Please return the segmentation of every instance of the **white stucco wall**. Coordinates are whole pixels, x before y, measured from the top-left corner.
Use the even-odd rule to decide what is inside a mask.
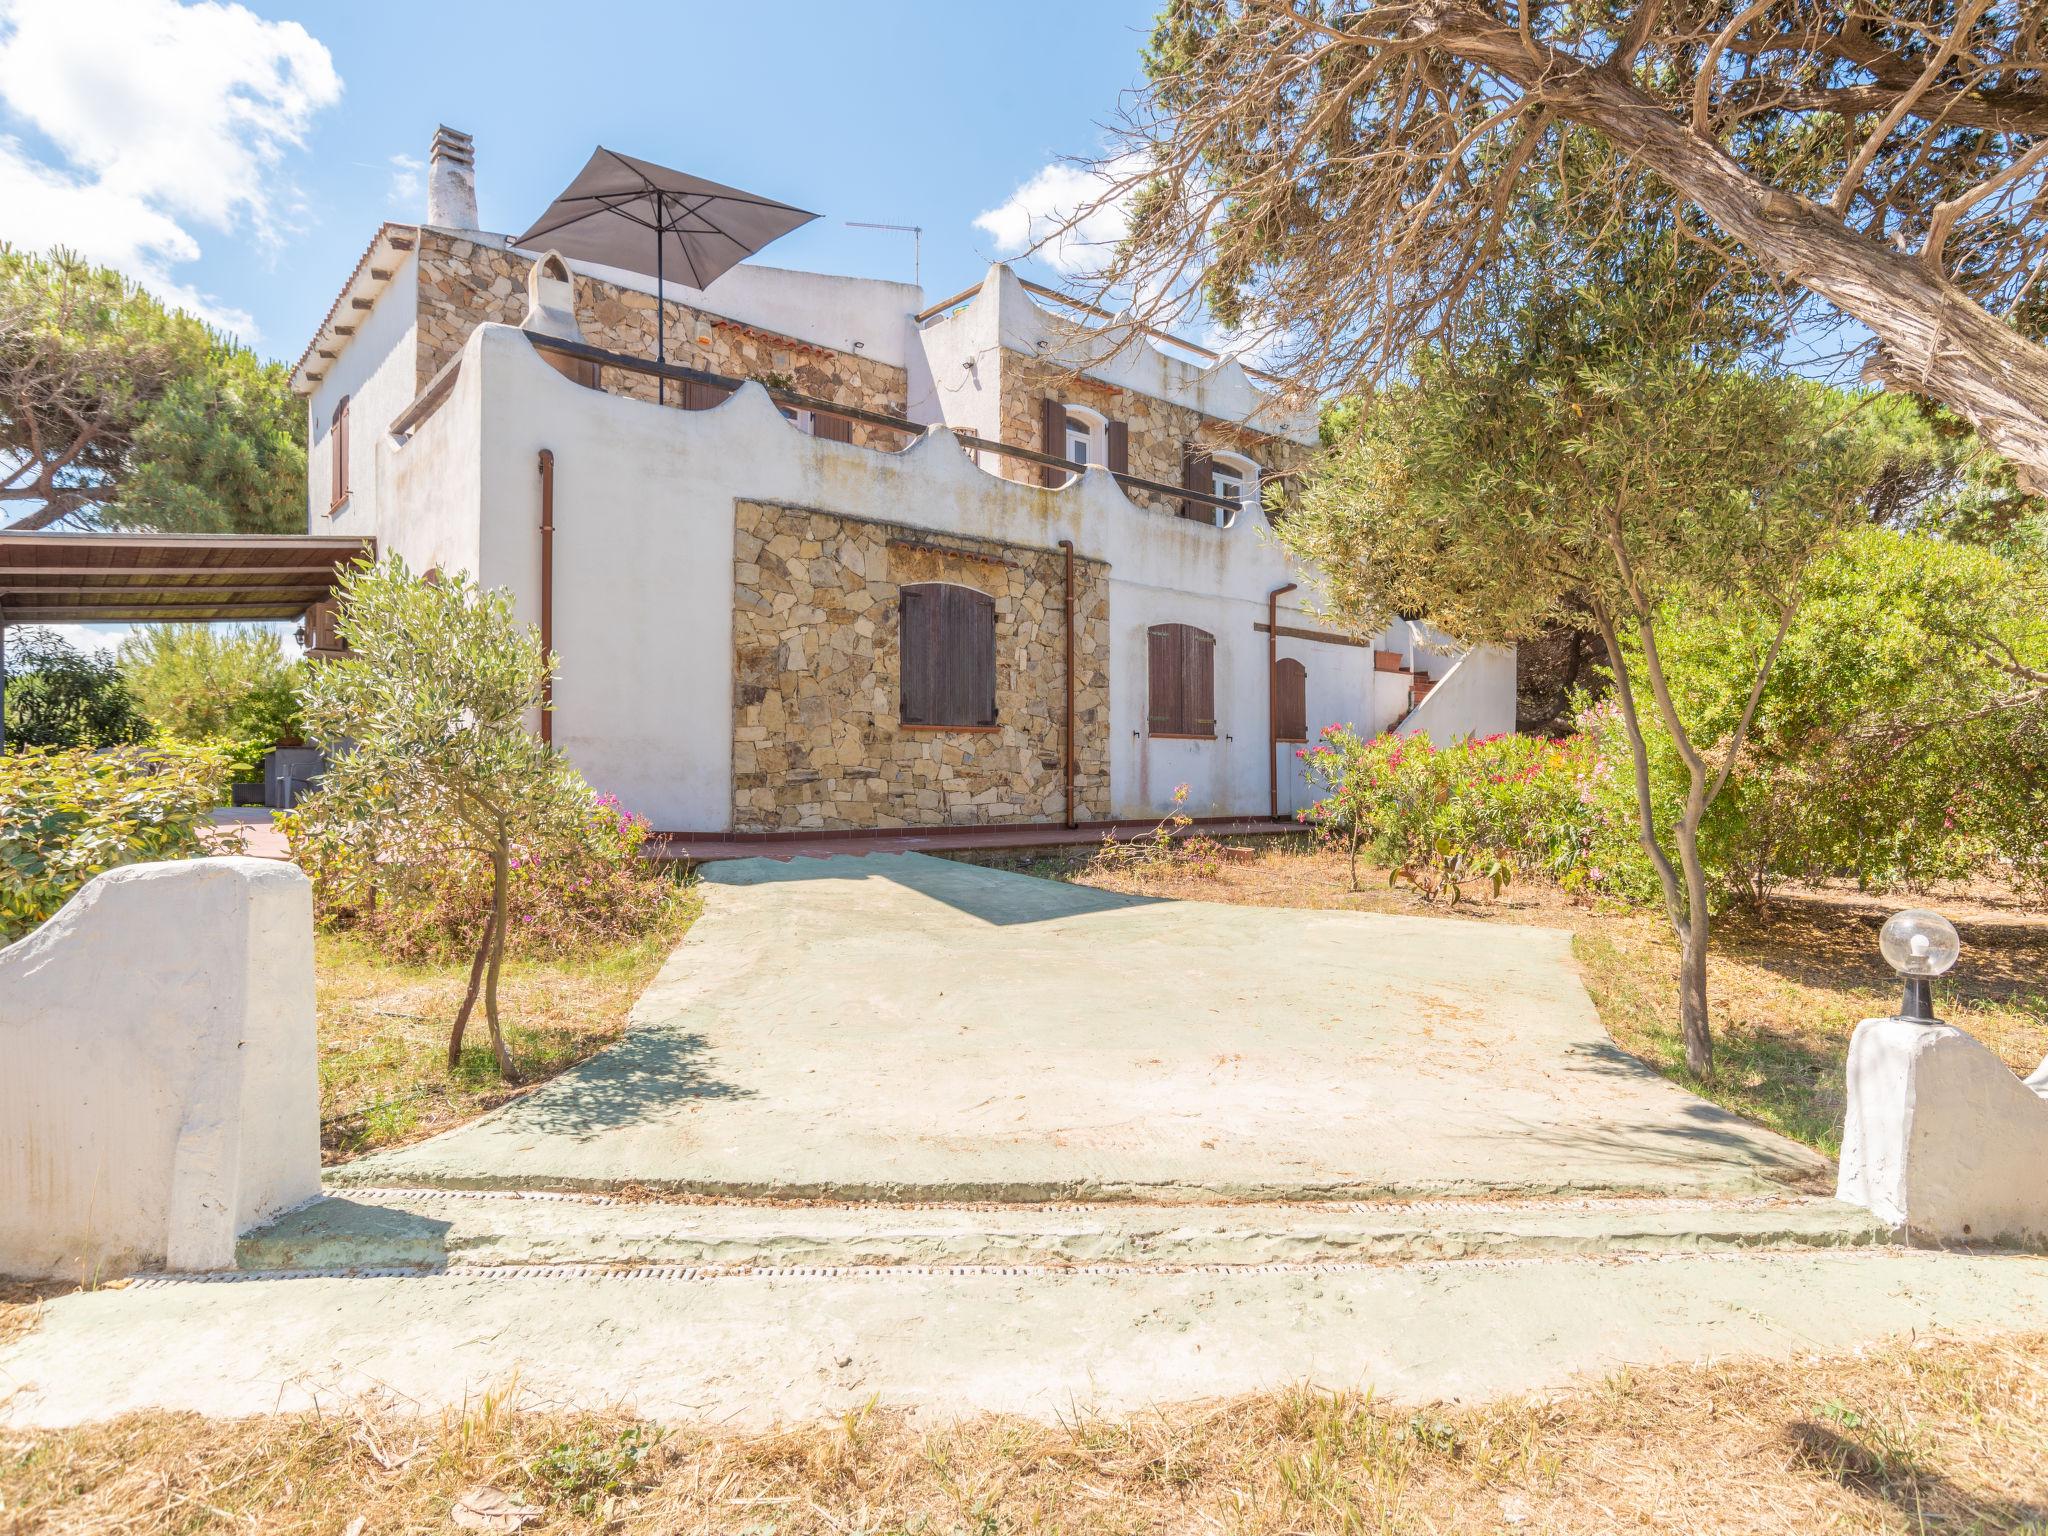
[[[906,315],[903,326],[912,343],[907,416],[923,425],[948,424],[956,430],[1000,441],[999,389],[1001,333],[998,304],[975,301],[953,311],[918,330]]]
[[[938,354],[962,354],[998,345],[1027,356],[1051,356],[1095,379],[1225,420],[1239,421],[1307,445],[1319,441],[1315,410],[1289,407],[1277,396],[1254,383],[1234,357],[1201,366],[1166,352],[1143,333],[1112,323],[1088,330],[1083,340],[1032,297],[1009,266],[999,263],[990,268],[976,296],[948,314],[935,318],[916,334],[931,361],[930,372],[943,389],[948,373]],[[961,418],[945,417],[957,426]]]
[[[368,311],[349,311],[356,329],[308,396],[308,529],[317,533],[382,536],[377,475],[379,447],[389,423],[405,410],[416,395],[417,265],[412,253],[404,253]],[[350,399],[350,501],[329,515],[333,486],[330,432],[333,410],[344,396]]]
[[[232,1267],[236,1235],[318,1192],[319,1134],[310,887],[295,866],[265,859],[221,858],[123,867],[98,876],[36,932],[0,954],[0,1274],[92,1279],[155,1264],[181,1270]]]
[[[1427,733],[1434,745],[1445,746],[1463,738],[1513,732],[1516,725],[1516,655],[1512,647],[1481,646],[1455,658],[1424,653],[1422,664],[1438,681],[1419,706],[1400,720],[1397,729],[1403,735]]]
[[[1962,1029],[1889,1018],[1864,1020],[1853,1035],[1847,1066],[1848,1100],[1838,1179],[1838,1198],[1865,1207],[1920,1242],[2005,1242],[2048,1247],[2048,1102]]]
[[[555,737],[591,780],[666,830],[719,830],[730,826],[732,508],[736,499],[773,501],[1042,547],[1064,538],[1111,567],[1112,804],[1119,817],[1162,814],[1185,781],[1194,815],[1264,815],[1269,799],[1264,617],[1267,591],[1299,576],[1256,515],[1222,530],[1135,507],[1102,469],[1056,490],[1014,483],[975,468],[944,428],[899,454],[814,439],[789,426],[760,387],[750,385],[713,411],[685,412],[580,388],[544,363],[517,329],[486,325],[469,339],[455,393],[405,447],[393,449],[391,543],[420,564],[413,527],[473,505],[482,528],[473,569],[485,584],[512,588],[527,619],[538,620],[538,450],[555,453]],[[1154,741],[1145,734],[1145,628],[1165,621],[1196,624],[1217,636],[1218,738],[1212,742]],[[1370,649],[1288,640],[1282,646],[1308,667],[1312,727],[1342,718],[1368,730],[1380,725]],[[1282,626],[1314,627],[1299,590],[1281,600]],[[464,482],[464,462],[477,466],[475,485]]]

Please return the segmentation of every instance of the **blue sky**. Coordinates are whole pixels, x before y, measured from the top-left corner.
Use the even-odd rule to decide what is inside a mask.
[[[1139,80],[1139,54],[1156,0],[1031,5],[866,3],[421,5],[369,0],[343,5],[185,4],[178,0],[0,0],[0,235],[26,246],[68,242],[240,332],[265,354],[295,360],[379,221],[423,214],[422,160],[437,122],[475,134],[481,221],[491,229],[522,229],[599,143],[814,209],[824,215],[763,257],[778,264],[907,280],[913,263],[910,236],[845,228],[845,219],[923,225],[923,281],[934,298],[972,283],[990,259],[1015,254],[1028,218],[1074,198],[1060,156],[1095,152],[1122,93]]]

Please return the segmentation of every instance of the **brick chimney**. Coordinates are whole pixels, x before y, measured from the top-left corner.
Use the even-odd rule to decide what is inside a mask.
[[[429,158],[427,224],[461,231],[479,228],[475,190],[474,147],[471,135],[439,125],[433,139]]]

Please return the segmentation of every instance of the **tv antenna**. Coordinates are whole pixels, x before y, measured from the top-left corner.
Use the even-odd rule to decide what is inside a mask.
[[[897,224],[859,221],[844,221],[847,227],[913,234],[913,251],[914,285],[921,286],[921,243],[922,227]]]

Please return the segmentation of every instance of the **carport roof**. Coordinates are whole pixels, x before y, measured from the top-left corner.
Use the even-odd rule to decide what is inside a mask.
[[[34,534],[0,534],[0,621],[9,624],[56,622],[184,622],[292,620],[331,595],[340,569],[355,560],[375,557],[374,539],[305,535]]]

